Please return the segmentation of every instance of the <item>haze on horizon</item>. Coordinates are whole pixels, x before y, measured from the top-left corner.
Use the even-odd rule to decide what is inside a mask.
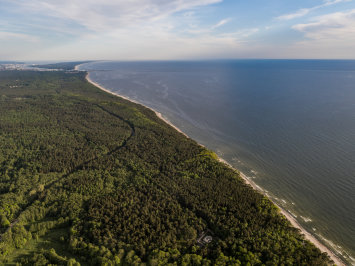
[[[244,58],[307,58],[330,59],[355,59],[355,4],[353,0],[317,0],[311,1],[257,0],[247,1],[225,0],[115,0],[4,0],[0,0],[0,60],[84,60],[88,59],[127,60],[203,59]]]

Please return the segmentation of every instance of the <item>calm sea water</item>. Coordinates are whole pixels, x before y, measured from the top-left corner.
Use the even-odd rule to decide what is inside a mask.
[[[355,262],[355,61],[279,60],[237,60],[231,61],[179,62],[99,62],[82,65],[80,69],[89,71],[91,79],[112,91],[128,97],[157,110],[191,137],[214,151],[231,164],[242,171],[253,181],[262,188],[267,195],[297,218],[300,224],[333,250],[350,264]]]

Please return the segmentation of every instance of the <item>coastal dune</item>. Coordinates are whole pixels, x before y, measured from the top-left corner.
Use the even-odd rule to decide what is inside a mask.
[[[279,208],[281,213],[292,225],[294,227],[299,229],[306,239],[310,241],[318,248],[323,252],[326,252],[336,265],[345,265],[331,250],[324,245],[315,237],[307,231],[298,223],[296,219],[285,210],[283,209],[274,202],[275,205]],[[219,161],[225,164],[229,167],[238,172],[243,180],[254,189],[261,193],[265,195],[261,188],[249,179],[248,180],[247,176],[236,169],[223,159],[219,157]],[[119,94],[111,91],[105,88],[99,84],[90,79],[90,75],[91,74],[87,73],[86,78],[87,81],[102,90],[110,94],[117,96],[134,103],[142,105],[141,103]],[[168,120],[164,118],[162,114],[151,108],[144,105],[147,108],[153,111],[157,116],[159,118],[179,132],[185,136],[189,138],[189,136]],[[75,70],[79,70],[79,65],[75,67]]]

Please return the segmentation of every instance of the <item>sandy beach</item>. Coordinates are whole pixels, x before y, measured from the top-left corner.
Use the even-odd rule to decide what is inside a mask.
[[[273,202],[280,210],[280,211],[290,222],[294,227],[299,229],[306,239],[313,243],[313,244],[323,252],[326,252],[336,265],[345,265],[331,250],[324,245],[315,237],[307,231],[298,223],[296,219],[285,210],[283,209],[274,202]],[[162,116],[162,114],[153,109],[127,97],[121,95],[117,93],[112,92],[106,89],[99,84],[95,82],[90,79],[89,72],[86,76],[87,81],[104,91],[110,94],[117,96],[134,103],[142,105],[151,110],[161,119],[182,134],[189,138],[189,136],[173,124],[168,120]],[[229,167],[238,172],[243,180],[252,187],[252,188],[265,195],[264,191],[247,177],[247,176],[236,169],[222,158],[219,158],[219,161],[224,163]],[[75,66],[75,70],[79,70],[79,65]]]
[[[91,80],[89,76],[89,74],[87,74],[86,77],[87,81],[104,91],[108,93],[122,98],[126,100],[137,104],[142,105],[142,104],[134,100],[124,96],[110,91],[106,89],[97,83]],[[143,105],[145,107],[154,112],[158,118],[159,118],[179,132],[187,137],[189,136],[186,134],[168,120],[162,116],[162,114],[151,108],[147,106]]]

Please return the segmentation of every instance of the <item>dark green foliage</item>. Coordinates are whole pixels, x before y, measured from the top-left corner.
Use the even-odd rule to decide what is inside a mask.
[[[85,73],[0,71],[0,264],[17,262],[26,265],[44,265],[49,264],[68,265],[137,265],[144,263],[151,265],[177,264],[182,265],[276,265],[323,265],[329,263],[329,259],[298,233],[269,200],[244,183],[238,173],[217,161],[216,155],[181,134],[162,121],[149,109],[105,93],[85,81]],[[212,232],[214,239],[209,245],[199,246],[196,241],[199,235],[206,230]]]

